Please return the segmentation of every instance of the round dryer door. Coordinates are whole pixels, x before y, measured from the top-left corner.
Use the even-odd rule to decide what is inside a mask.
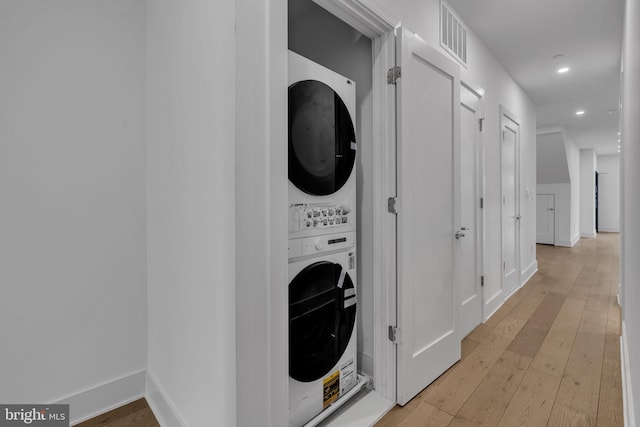
[[[289,135],[288,154],[289,180],[302,191],[312,195],[326,195],[334,193],[342,187],[350,176],[356,158],[356,144],[354,128],[348,109],[337,93],[324,83],[313,80],[306,80],[293,84],[289,89]]]
[[[350,340],[356,320],[356,297],[353,283],[347,272],[343,270],[341,265],[325,261],[321,261],[308,266],[295,277],[289,285],[289,371],[291,378],[301,382],[309,382],[317,380],[329,372],[342,356]]]

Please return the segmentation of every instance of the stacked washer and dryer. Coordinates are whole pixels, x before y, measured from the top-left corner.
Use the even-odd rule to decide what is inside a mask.
[[[289,277],[289,412],[290,426],[299,427],[313,419],[355,386],[357,381],[356,274],[356,185],[355,162],[356,156],[355,119],[356,91],[354,82],[289,50],[289,84],[288,189],[289,231],[288,239]]]

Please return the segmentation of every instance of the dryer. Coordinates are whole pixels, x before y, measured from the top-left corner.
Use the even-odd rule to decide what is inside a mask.
[[[289,215],[289,239],[356,230],[356,182],[355,165],[357,149],[355,130],[356,87],[355,82],[289,50],[289,88],[288,92],[289,114],[288,139]]]
[[[357,337],[356,318],[357,314],[355,232],[348,232],[290,240],[289,283],[289,416],[291,427],[300,427],[320,413],[354,387],[357,381]]]

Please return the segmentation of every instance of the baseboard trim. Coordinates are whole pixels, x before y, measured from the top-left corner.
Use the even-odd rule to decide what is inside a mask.
[[[535,275],[538,270],[538,265],[537,260],[534,260],[525,270],[521,277],[525,277],[525,278],[522,282],[521,286],[523,286]]]
[[[596,232],[588,232],[584,233],[584,232],[579,235],[583,238],[596,238],[597,234]]]
[[[159,423],[162,427],[184,427],[186,424],[180,415],[175,405],[167,395],[157,379],[150,369],[147,369],[146,374],[146,399],[151,409]]]
[[[618,228],[607,228],[599,227],[598,232],[613,233],[619,233],[620,231],[620,229]]]
[[[579,232],[571,241],[571,247],[575,246],[577,244],[581,237]]]
[[[627,341],[626,326],[624,320],[622,323],[622,336],[620,337],[621,365],[622,386],[624,419],[624,427],[636,427],[636,422],[635,413],[633,405],[634,400],[633,400],[631,376]]]
[[[70,424],[75,425],[82,422],[129,403],[138,399],[144,397],[145,385],[145,371],[143,370],[104,383],[73,394],[52,403],[55,404],[70,404]]]

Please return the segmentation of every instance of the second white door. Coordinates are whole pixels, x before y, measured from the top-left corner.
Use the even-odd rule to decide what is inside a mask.
[[[502,287],[505,299],[518,288],[520,279],[519,256],[519,228],[520,216],[519,212],[518,171],[518,155],[519,127],[518,123],[503,112],[501,131],[502,140],[501,145],[502,169]]]
[[[537,225],[536,232],[536,242],[542,244],[555,244],[555,196],[552,194],[537,194],[537,203],[536,208],[537,212],[536,225]]]

